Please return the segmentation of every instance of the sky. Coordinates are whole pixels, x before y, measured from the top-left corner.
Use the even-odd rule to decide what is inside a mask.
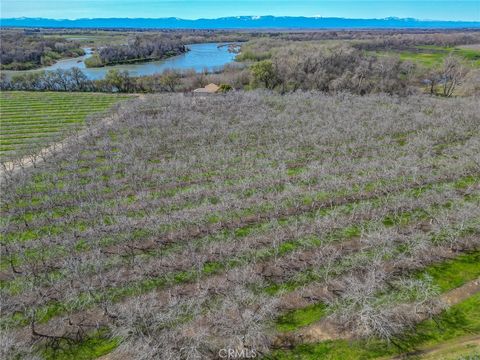
[[[140,17],[153,18],[176,17],[186,19],[211,18],[246,15],[251,16],[271,15],[278,16],[290,16],[364,18],[409,17],[418,19],[480,21],[480,0],[455,1],[447,0],[428,1],[416,0],[399,1],[395,0],[372,1],[356,0],[335,0],[325,1],[303,0],[154,0],[0,0],[0,18],[25,17],[37,17],[62,19],[123,17],[136,18]]]

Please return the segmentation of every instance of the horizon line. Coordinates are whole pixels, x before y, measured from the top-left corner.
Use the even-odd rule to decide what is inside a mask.
[[[422,22],[439,22],[460,23],[464,22],[473,23],[480,23],[480,20],[452,20],[430,19],[423,19],[411,17],[401,17],[391,16],[380,18],[360,18],[329,16],[295,16],[255,15],[242,15],[238,16],[232,15],[234,16],[228,16],[209,18],[204,17],[192,19],[172,16],[168,17],[92,17],[70,18],[60,18],[38,17],[28,17],[24,16],[20,17],[0,17],[0,20],[24,20],[28,19],[33,20],[73,21],[86,20],[100,20],[119,19],[142,20],[154,20],[173,19],[183,21],[215,20],[235,18],[249,18],[252,20],[256,20],[267,17],[278,18],[294,18],[317,19],[334,19],[357,20],[412,20]]]

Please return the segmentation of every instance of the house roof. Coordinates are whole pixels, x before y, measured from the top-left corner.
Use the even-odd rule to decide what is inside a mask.
[[[220,87],[217,85],[213,83],[209,84],[203,88],[199,88],[194,90],[194,92],[199,93],[215,93],[218,91]]]
[[[205,90],[206,88],[207,90],[212,92],[216,92],[218,91],[220,87],[217,85],[213,83],[208,84],[210,85],[205,86]]]

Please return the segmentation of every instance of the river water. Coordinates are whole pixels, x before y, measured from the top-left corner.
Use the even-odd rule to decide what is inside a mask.
[[[89,48],[85,48],[86,55],[76,58],[60,60],[54,65],[31,71],[65,69],[69,69],[73,67],[78,67],[84,72],[89,79],[93,80],[102,79],[110,69],[127,70],[133,76],[138,76],[151,75],[157,73],[161,73],[167,69],[180,70],[192,69],[199,73],[205,69],[209,71],[214,71],[229,63],[234,61],[236,54],[229,51],[229,44],[221,43],[202,43],[187,45],[190,51],[180,55],[162,60],[132,64],[122,64],[97,68],[85,68],[84,60],[92,55],[92,50]],[[26,71],[4,71],[9,75],[24,73]]]

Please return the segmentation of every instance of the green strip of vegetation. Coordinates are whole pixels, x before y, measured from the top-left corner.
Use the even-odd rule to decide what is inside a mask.
[[[316,303],[303,308],[297,309],[292,310],[279,317],[276,322],[276,329],[281,332],[286,332],[293,331],[297,329],[311,324],[317,321],[325,316],[327,307],[326,305],[320,302],[321,303]]]
[[[119,343],[117,339],[111,338],[106,330],[99,330],[89,335],[87,339],[77,343],[73,343],[70,341],[60,340],[55,348],[49,347],[43,349],[42,354],[45,360],[68,360],[72,359],[81,360],[88,360],[95,359],[106,354],[107,354],[117,347]]]
[[[417,46],[413,49],[408,51],[382,51],[372,52],[379,56],[386,56],[394,54],[399,54],[401,61],[411,61],[422,65],[428,68],[438,67],[449,54],[453,54],[464,59],[474,67],[480,67],[480,51],[472,49],[464,49],[452,47],[448,47],[424,45],[425,46]]]
[[[432,278],[435,285],[438,286],[441,292],[445,292],[461,286],[468,282],[480,277],[480,251],[476,251],[458,256],[453,259],[438,263],[428,267],[424,271],[420,272],[420,276],[428,275]]]

